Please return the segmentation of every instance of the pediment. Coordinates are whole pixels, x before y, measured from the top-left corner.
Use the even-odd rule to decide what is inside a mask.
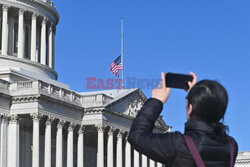
[[[132,117],[136,117],[137,114],[141,109],[147,99],[143,92],[139,89],[137,89],[133,91],[124,96],[121,96],[121,97],[117,99],[113,99],[113,102],[108,105],[107,104],[107,109],[111,111],[118,112]],[[171,130],[171,127],[167,126],[163,119],[162,120],[162,116],[159,116],[155,124],[155,126],[165,131],[167,131]]]
[[[118,112],[129,116],[135,117],[143,105],[146,100],[146,96],[142,93],[140,89],[137,89],[124,96],[117,99],[114,99],[113,102],[108,105],[107,106],[108,109],[112,111]]]
[[[107,109],[108,111],[115,112],[126,115],[132,117],[136,117],[136,116],[141,109],[147,99],[143,92],[139,89],[121,89],[119,90],[110,90],[94,92],[90,92],[80,93],[83,95],[87,97],[92,99],[93,103],[93,104],[88,106],[91,108],[94,108],[98,106]],[[159,116],[155,124],[155,126],[164,131],[166,131],[170,129],[166,124],[162,118],[162,116]],[[107,99],[109,100],[103,101],[103,97],[104,95],[110,98]],[[100,99],[101,103],[99,104],[98,102],[98,105],[96,99]],[[102,98],[97,98],[98,95],[102,95]],[[90,104],[91,100],[88,100],[87,103]],[[93,99],[91,98],[93,95]]]

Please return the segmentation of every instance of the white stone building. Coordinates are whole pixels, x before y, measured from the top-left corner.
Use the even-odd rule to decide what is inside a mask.
[[[235,167],[250,167],[250,151],[246,151],[248,152],[239,152],[237,158],[235,165]]]
[[[131,124],[133,119],[143,104],[146,98],[140,89],[109,90],[97,92],[88,92],[78,93],[70,89],[68,85],[56,81],[57,77],[57,73],[54,69],[55,38],[56,26],[59,20],[59,15],[53,4],[50,0],[0,0],[0,111],[1,115],[0,120],[0,167],[95,167],[136,167],[143,166],[158,167],[163,165],[153,161],[133,150],[126,139]],[[160,116],[156,123],[155,132],[163,132],[171,130],[164,122]]]

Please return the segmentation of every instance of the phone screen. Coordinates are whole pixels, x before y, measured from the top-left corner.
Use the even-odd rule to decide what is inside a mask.
[[[187,90],[189,89],[188,82],[188,81],[192,81],[193,79],[194,78],[190,75],[181,74],[171,73],[166,73],[165,77],[166,83],[166,87],[175,88]]]

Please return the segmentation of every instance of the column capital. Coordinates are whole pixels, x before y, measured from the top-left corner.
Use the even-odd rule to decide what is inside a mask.
[[[10,6],[8,5],[3,5],[2,7],[3,11],[8,11],[8,10]]]
[[[2,119],[2,123],[7,123],[9,118],[10,117],[6,114],[1,114]]]
[[[20,8],[19,11],[19,15],[23,15],[25,13],[25,9]]]
[[[127,142],[128,135],[129,133],[128,132],[124,132],[124,137]]]
[[[44,17],[42,21],[42,25],[43,25],[47,23],[48,19]]]
[[[39,122],[40,120],[43,116],[43,115],[38,113],[34,113],[29,115],[32,117],[34,123],[35,122]]]
[[[32,19],[37,19],[38,15],[39,14],[33,13],[32,15]]]
[[[51,25],[49,25],[49,29],[48,27],[49,32],[53,32],[53,26]]]
[[[120,130],[118,130],[117,137],[118,138],[122,138],[125,132]]]
[[[82,134],[86,131],[86,127],[84,126],[80,126],[79,131],[78,129],[78,134]]]
[[[2,117],[2,119],[6,119],[6,121],[9,117],[7,114],[3,113],[2,113],[1,112],[0,117]]]
[[[55,26],[56,25],[52,22],[49,22],[49,28],[52,28],[52,30]]]
[[[70,123],[68,129],[68,131],[73,131],[76,126],[76,124],[74,123]]]
[[[58,121],[57,128],[63,128],[64,124],[65,126],[66,121],[61,119]]]
[[[116,129],[114,127],[110,127],[108,131],[108,135],[111,136],[109,135],[113,135],[113,133],[114,133]]]
[[[15,114],[11,114],[13,115],[10,115],[10,124],[18,124],[20,120],[20,119],[19,115]]]
[[[57,26],[53,25],[53,30],[54,36],[56,33],[56,27]]]
[[[102,124],[100,124],[96,125],[96,126],[98,133],[103,133],[105,128],[106,127]]]
[[[46,125],[51,125],[54,120],[54,117],[48,116],[47,120],[46,121]]]

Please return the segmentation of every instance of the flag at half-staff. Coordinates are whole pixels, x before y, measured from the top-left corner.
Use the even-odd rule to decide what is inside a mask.
[[[123,66],[121,62],[121,56],[118,57],[118,58],[113,61],[110,65],[110,71],[117,77],[119,77],[118,72],[121,70],[123,70]]]

